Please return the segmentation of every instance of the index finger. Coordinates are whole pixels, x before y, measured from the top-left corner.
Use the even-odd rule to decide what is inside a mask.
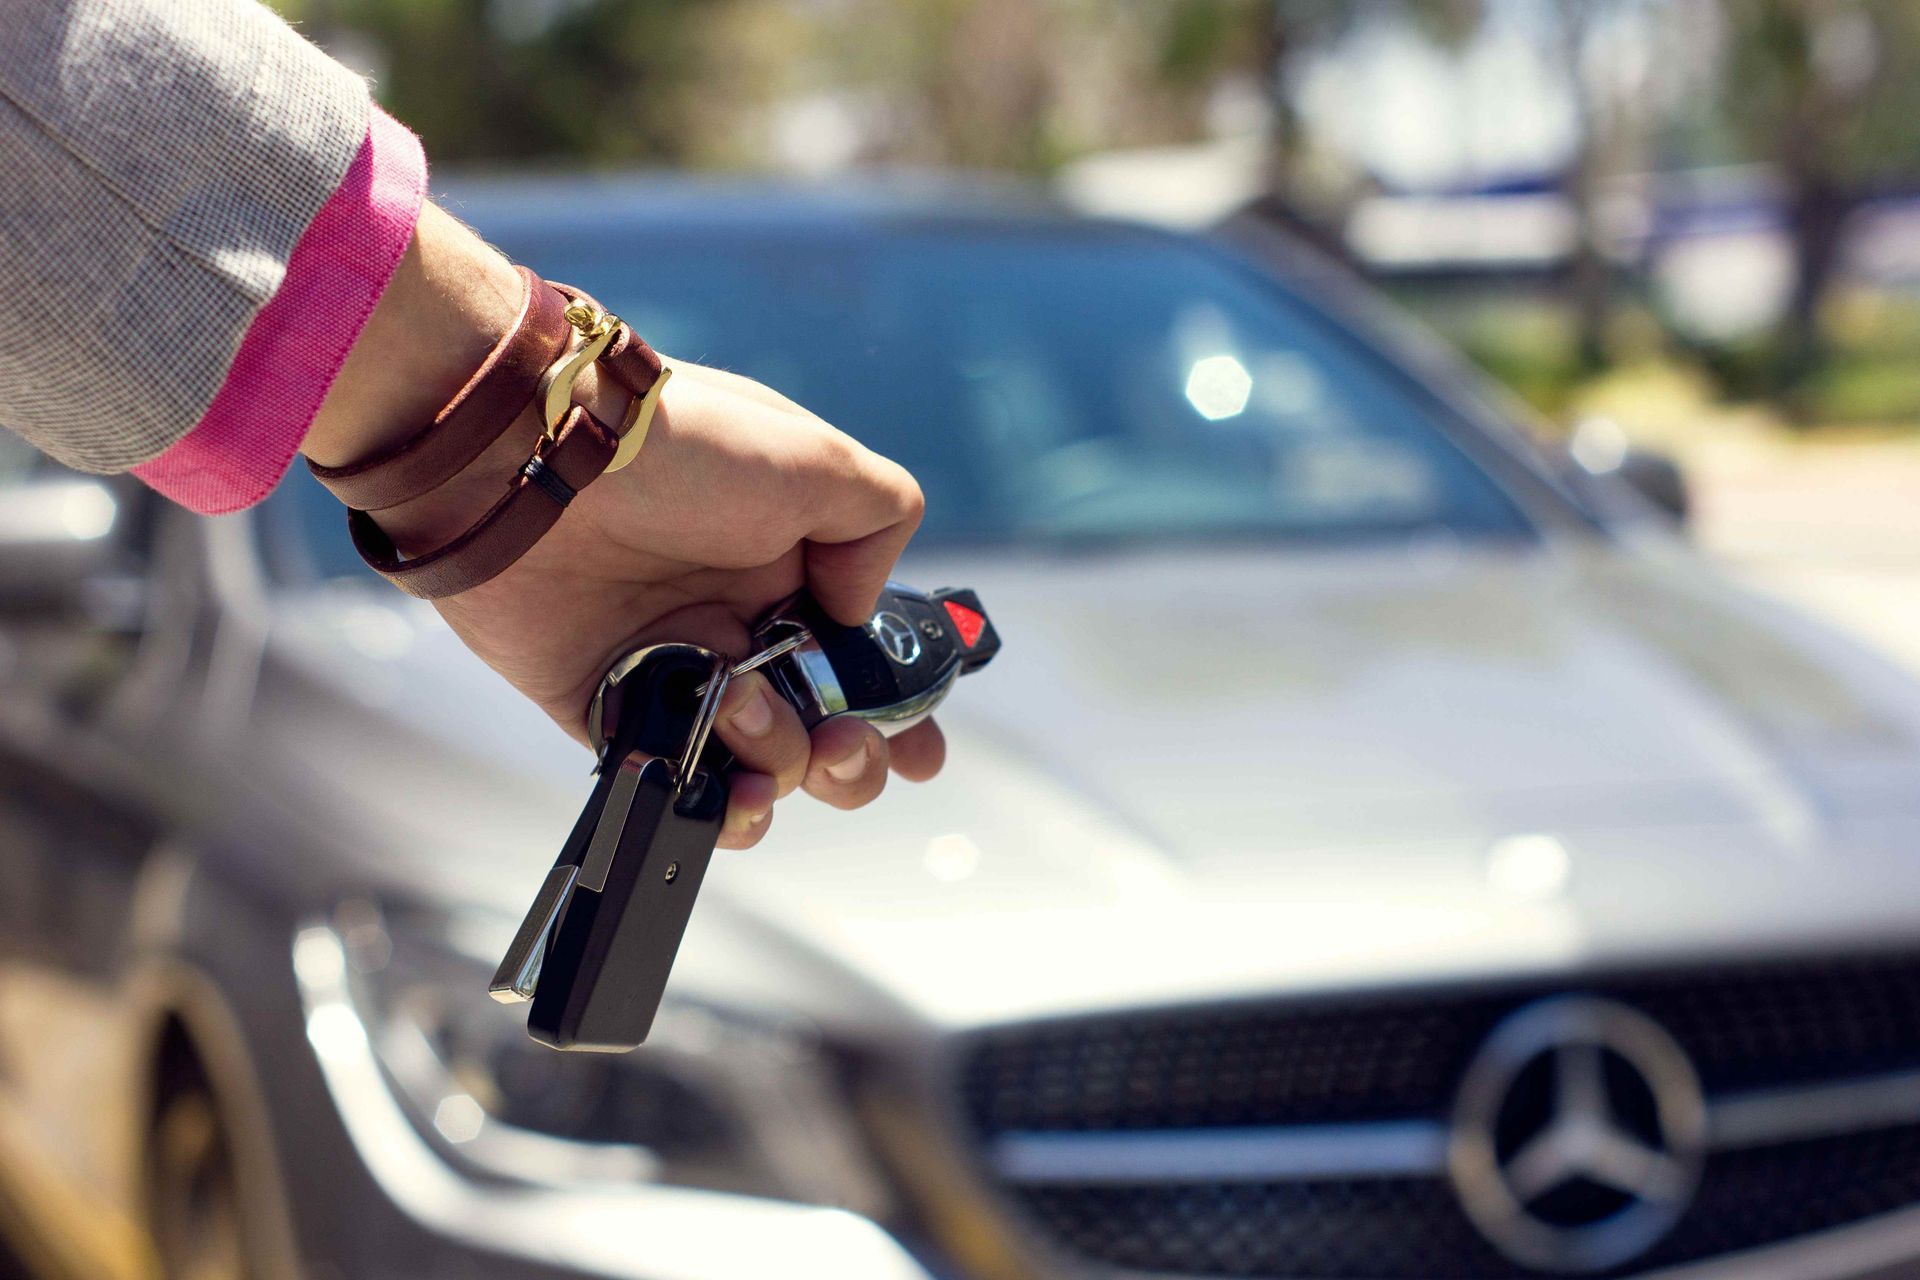
[[[865,625],[897,561],[920,523],[925,500],[917,483],[905,469],[856,445],[858,464],[846,483],[837,487],[821,513],[820,523],[809,533],[805,554],[807,584],[814,598],[831,617],[849,626]]]

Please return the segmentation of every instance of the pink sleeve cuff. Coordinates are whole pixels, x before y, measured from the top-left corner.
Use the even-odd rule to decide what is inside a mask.
[[[223,515],[264,499],[287,471],[329,388],[384,291],[411,240],[426,187],[426,162],[417,137],[375,106],[366,138],[338,188],[320,210],[292,250],[283,283],[250,324],[223,384],[197,426],[161,454],[132,471],[154,490],[198,513]]]

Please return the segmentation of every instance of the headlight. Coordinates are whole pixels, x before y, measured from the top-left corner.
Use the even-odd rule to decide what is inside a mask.
[[[343,908],[324,932],[337,941],[348,1000],[391,1087],[415,1126],[448,1158],[484,1175],[555,1185],[648,1181],[846,1208],[872,1218],[886,1215],[888,1196],[843,1098],[841,1064],[811,1028],[668,997],[645,1047],[625,1055],[556,1052],[530,1040],[519,1015],[487,997],[488,963],[451,945],[446,931],[356,905]],[[305,946],[322,931],[308,929],[296,947]]]

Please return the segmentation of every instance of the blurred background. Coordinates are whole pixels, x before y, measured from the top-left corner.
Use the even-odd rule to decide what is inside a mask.
[[[959,170],[1051,185],[1081,208],[1197,228],[1271,219],[1373,279],[1532,407],[1547,434],[1601,416],[1686,465],[1705,544],[1759,570],[1769,583],[1919,658],[1920,615],[1887,596],[1920,568],[1920,453],[1911,448],[1920,417],[1920,5],[1907,0],[1143,0],[274,0],[309,35],[373,77],[380,99],[421,134],[440,167],[635,168],[786,174],[822,181],[873,170]]]
[[[437,194],[519,260],[591,288],[664,350],[755,375],[914,468],[930,500],[905,576],[980,588],[1008,650],[941,709],[954,750],[945,776],[848,816],[785,803],[764,854],[716,859],[653,1038],[629,1056],[549,1053],[485,983],[586,788],[584,755],[465,654],[430,609],[373,581],[341,536],[338,506],[298,471],[259,509],[209,521],[0,447],[0,1229],[0,1277],[541,1276],[681,1280],[1050,1280],[1121,1276],[1527,1277],[1583,1274],[1890,1278],[1920,1274],[1920,379],[1920,0],[271,0],[425,138]]]

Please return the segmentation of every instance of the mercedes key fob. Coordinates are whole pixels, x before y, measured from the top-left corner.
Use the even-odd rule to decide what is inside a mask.
[[[754,631],[755,645],[764,650],[805,632],[798,646],[768,665],[769,677],[810,728],[830,716],[849,715],[870,721],[889,736],[921,721],[943,700],[957,678],[985,666],[1000,649],[1000,640],[974,591],[947,588],[927,593],[890,581],[866,626],[847,626],[832,620],[807,596],[797,597],[766,617]]]

